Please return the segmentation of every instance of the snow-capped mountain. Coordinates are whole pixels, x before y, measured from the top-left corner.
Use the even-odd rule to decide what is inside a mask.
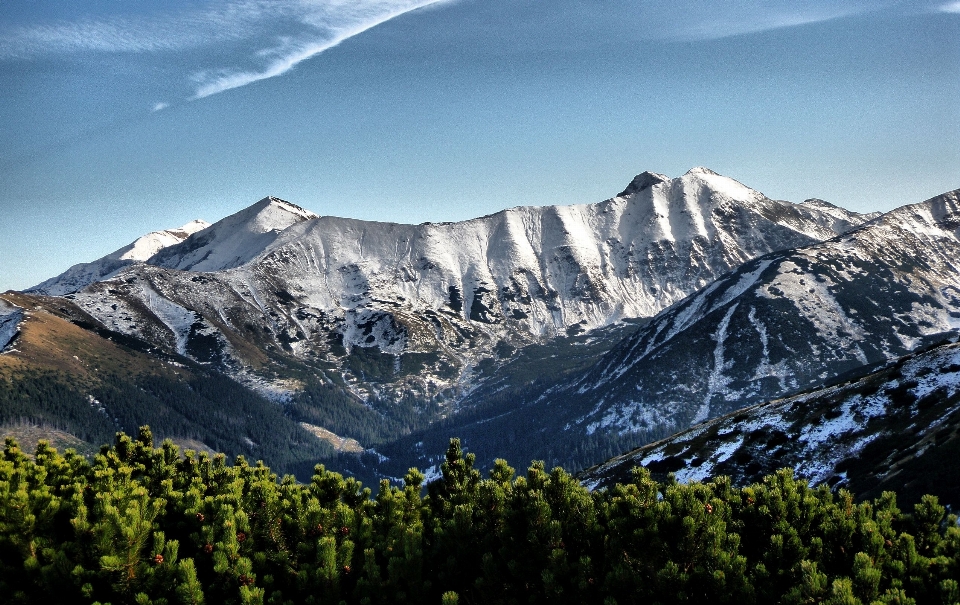
[[[666,437],[699,422],[754,404],[819,387],[832,380],[862,372],[912,351],[960,334],[960,190],[888,213],[848,233],[814,245],[774,253],[754,259],[665,310],[576,372],[553,372],[548,379],[526,372],[519,387],[503,385],[506,397],[480,386],[484,401],[465,400],[476,408],[446,420],[443,435],[428,428],[380,449],[396,459],[389,472],[415,464],[428,467],[443,449],[445,437],[457,434],[475,455],[481,468],[500,456],[512,460],[540,459],[572,469]],[[582,346],[567,354],[584,356],[587,350]],[[422,453],[410,460],[405,452],[416,450]],[[588,334],[588,340],[600,340],[599,331]],[[558,367],[547,359],[542,368]]]
[[[598,204],[516,208],[460,223],[401,225],[315,215],[284,201],[269,197],[104,282],[93,284],[75,294],[75,302],[110,329],[144,339],[202,361],[219,363],[236,375],[255,371],[265,363],[263,355],[333,363],[368,394],[371,383],[403,383],[419,397],[469,383],[475,365],[485,358],[503,358],[504,343],[513,349],[557,336],[589,330],[624,318],[649,317],[747,261],[770,252],[810,244],[847,231],[869,219],[816,200],[802,204],[771,200],[735,181],[699,167],[674,180],[651,172],[639,175],[620,195]],[[366,350],[367,361],[345,368],[343,360]]]
[[[63,273],[28,289],[28,292],[53,296],[59,296],[75,292],[92,283],[110,278],[126,266],[147,260],[163,249],[182,242],[191,235],[209,227],[209,223],[201,219],[197,219],[186,224],[179,228],[152,232],[141,237],[130,244],[92,262],[74,265]]]
[[[943,501],[960,505],[960,469],[953,462],[960,451],[960,345],[953,343],[901,358],[883,369],[856,380],[780,400],[753,406],[698,425],[681,433],[614,458],[583,473],[581,477],[592,489],[629,481],[632,467],[643,466],[660,478],[673,471],[679,481],[703,480],[718,474],[729,475],[738,485],[748,484],[787,465],[812,483],[851,488],[860,498],[878,497],[883,490],[896,490],[905,501],[927,492],[939,495]]]
[[[960,194],[959,189],[918,204],[901,207],[849,233],[815,245],[772,254],[750,261],[655,318],[605,357],[594,369],[547,397],[558,402],[576,400],[581,413],[570,425],[576,431],[643,435],[647,442],[750,404],[818,386],[834,378],[872,364],[882,363],[958,333],[960,324]]]

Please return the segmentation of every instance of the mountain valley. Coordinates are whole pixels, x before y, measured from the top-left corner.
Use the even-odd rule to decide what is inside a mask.
[[[402,476],[411,465],[435,474],[449,438],[458,435],[484,468],[500,456],[521,464],[533,458],[577,470],[737,410],[867,375],[899,358],[957,337],[960,324],[960,212],[957,191],[887,213],[860,215],[816,199],[799,204],[775,200],[703,167],[674,178],[642,172],[618,195],[597,204],[514,208],[460,223],[387,224],[318,215],[272,196],[211,225],[196,220],[180,229],[153,233],[97,261],[76,266],[22,293],[5,293],[0,306],[0,385],[6,389],[3,425],[45,425],[93,442],[148,422],[157,434],[189,445],[262,458],[279,469],[305,476],[316,460],[365,480]],[[42,373],[58,388],[57,404],[46,408],[34,386]],[[110,372],[90,371],[92,359],[113,359]],[[205,425],[213,416],[232,428],[232,437]],[[170,404],[171,393],[189,393],[179,405]],[[800,403],[789,412],[802,424]],[[851,475],[844,485],[867,485]],[[53,329],[71,338],[42,336]]]

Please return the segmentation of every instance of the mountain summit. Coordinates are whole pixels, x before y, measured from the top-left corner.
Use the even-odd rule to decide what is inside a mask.
[[[277,237],[280,233],[293,225],[303,221],[318,218],[315,214],[287,201],[268,196],[249,207],[219,221],[195,236],[186,239],[177,245],[164,248],[147,260],[148,264],[175,269],[209,272],[233,268],[245,264],[263,252]]]

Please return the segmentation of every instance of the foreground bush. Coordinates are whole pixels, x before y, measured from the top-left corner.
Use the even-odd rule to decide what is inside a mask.
[[[748,488],[734,489],[726,477],[689,485],[656,483],[640,468],[631,483],[591,494],[560,467],[548,472],[537,462],[519,479],[505,462],[498,461],[484,480],[454,439],[442,465],[442,478],[420,489],[425,476],[412,469],[398,487],[382,481],[377,495],[319,465],[309,485],[278,478],[265,465],[181,452],[169,441],[154,449],[148,428],[135,440],[121,434],[91,462],[69,451],[62,456],[41,442],[32,461],[9,439],[0,462],[0,596],[11,603],[541,603],[838,603],[960,604],[960,526],[933,497],[925,496],[910,515],[900,511],[891,492],[872,502],[856,503],[849,492],[809,487],[785,469]]]

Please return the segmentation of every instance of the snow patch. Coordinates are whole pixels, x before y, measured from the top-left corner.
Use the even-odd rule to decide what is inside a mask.
[[[150,310],[170,331],[174,335],[177,354],[185,355],[189,337],[192,326],[200,320],[196,313],[178,305],[158,293],[148,285],[142,285],[143,301]]]
[[[0,299],[0,351],[3,351],[19,332],[20,324],[24,317],[24,310],[21,308],[1,298]]]
[[[705,420],[709,417],[711,401],[715,395],[726,395],[726,389],[730,382],[729,378],[723,375],[724,371],[732,367],[735,360],[725,361],[724,359],[726,334],[731,318],[739,303],[736,303],[729,308],[720,322],[716,331],[711,338],[717,342],[714,351],[714,366],[708,378],[706,395],[691,423],[696,424]]]
[[[683,468],[675,472],[675,476],[678,482],[687,483],[707,480],[713,476],[715,467],[728,459],[734,455],[744,441],[744,437],[740,436],[737,440],[723,443],[713,452],[709,459],[694,467],[689,464],[693,459],[687,460],[687,465]]]

